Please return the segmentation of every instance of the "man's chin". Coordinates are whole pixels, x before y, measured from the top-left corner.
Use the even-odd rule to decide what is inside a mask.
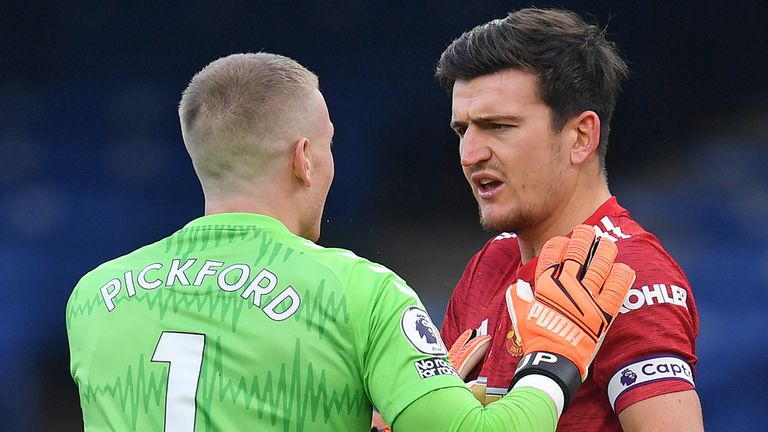
[[[490,232],[499,231],[506,231],[508,230],[507,226],[497,219],[491,217],[487,217],[481,214],[480,217],[480,224],[483,229]]]
[[[521,227],[526,225],[523,222],[522,218],[513,216],[501,217],[497,215],[491,215],[480,213],[480,223],[483,229],[487,231],[494,232],[506,231],[509,232],[518,232]]]

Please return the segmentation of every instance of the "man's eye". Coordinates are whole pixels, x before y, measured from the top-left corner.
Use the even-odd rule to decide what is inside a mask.
[[[461,127],[463,128],[458,128],[454,129],[454,131],[458,137],[463,137],[465,133],[467,128],[465,127]]]

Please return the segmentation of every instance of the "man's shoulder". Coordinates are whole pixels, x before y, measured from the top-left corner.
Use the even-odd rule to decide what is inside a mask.
[[[475,258],[486,260],[500,260],[519,262],[520,258],[520,252],[518,240],[516,234],[509,232],[502,232],[490,238],[479,251],[475,254]]]
[[[370,299],[384,292],[400,292],[420,303],[421,301],[415,292],[403,278],[383,264],[376,262],[360,256],[348,249],[319,246],[309,241],[304,241],[309,248],[305,253],[322,269],[318,271],[325,272],[336,280],[349,296],[359,299]]]
[[[695,315],[695,303],[691,286],[686,274],[655,235],[648,231],[630,216],[627,211],[604,217],[595,227],[596,232],[616,242],[618,249],[617,262],[625,263],[636,271],[636,279],[621,309],[621,315],[638,310],[654,310],[653,318],[663,322],[666,318],[675,319],[680,310],[689,310],[691,315]],[[629,327],[636,323],[641,326],[645,325],[644,321],[620,320]]]
[[[156,252],[156,246],[163,241],[160,241],[146,245],[125,254],[103,262],[83,275],[75,285],[70,294],[65,307],[68,326],[71,320],[81,316],[87,316],[91,321],[99,315],[92,313],[96,304],[101,304],[106,292],[120,286],[127,280],[131,283],[130,288],[135,290],[136,286],[143,287],[134,280],[144,270],[144,274],[160,266],[161,258]],[[108,311],[109,309],[95,308],[101,311]]]
[[[165,239],[145,245],[116,257],[103,262],[83,275],[80,280],[78,286],[90,280],[103,278],[106,275],[117,275],[115,273],[127,271],[140,264],[145,265],[153,261],[159,261],[161,258],[157,252],[157,246],[161,244]]]
[[[603,217],[598,224],[594,224],[597,234],[610,239],[618,245],[618,253],[616,261],[628,264],[637,272],[638,278],[637,282],[642,282],[646,274],[662,275],[667,277],[680,278],[685,278],[684,273],[676,261],[665,248],[659,238],[647,230],[626,212],[620,214]]]
[[[375,279],[391,277],[397,277],[396,273],[383,265],[358,255],[352,251],[347,249],[332,247],[323,247],[305,239],[304,244],[306,248],[304,251],[308,256],[330,272],[343,279],[350,277]]]
[[[482,248],[471,258],[466,267],[459,286],[472,286],[473,291],[489,285],[495,285],[502,279],[507,279],[516,274],[521,261],[521,257],[518,240],[515,234],[507,232],[503,232],[488,240]]]
[[[498,293],[501,287],[505,287],[516,279],[521,259],[518,240],[515,234],[504,232],[489,239],[485,244],[471,259],[467,264],[463,274],[454,291],[453,297],[461,297],[467,302],[483,302],[488,300],[488,296]]]

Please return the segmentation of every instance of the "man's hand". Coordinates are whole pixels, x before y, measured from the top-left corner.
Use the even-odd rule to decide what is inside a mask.
[[[635,278],[635,272],[624,264],[614,262],[618,247],[608,239],[600,238],[596,241],[594,229],[586,225],[578,225],[574,230],[571,238],[557,237],[550,239],[543,247],[536,270],[534,295],[529,285],[515,284],[509,287],[506,294],[508,310],[516,333],[521,337],[525,355],[518,366],[514,382],[531,373],[542,374],[554,379],[564,389],[566,406],[586,376],[590,365]]]

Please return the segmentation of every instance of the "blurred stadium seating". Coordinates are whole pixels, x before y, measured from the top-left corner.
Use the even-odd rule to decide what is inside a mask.
[[[185,2],[185,6],[82,2],[71,6],[43,0],[34,8],[9,4],[0,22],[5,41],[0,47],[0,217],[0,279],[3,289],[0,318],[0,431],[82,430],[77,392],[69,374],[63,310],[70,291],[81,275],[101,262],[168,234],[202,212],[202,197],[178,133],[175,106],[186,81],[207,61],[232,52],[266,50],[293,56],[318,72],[338,132],[334,141],[337,176],[329,198],[321,244],[350,248],[399,272],[419,291],[438,323],[451,290],[468,259],[489,235],[477,227],[474,204],[457,167],[455,141],[448,129],[449,100],[431,79],[432,65],[444,46],[463,30],[525,3],[466,6],[461,2],[344,7],[322,2],[271,2],[267,9],[248,2]],[[616,113],[609,166],[612,191],[645,227],[656,233],[690,276],[700,312],[698,384],[708,431],[765,431],[761,410],[768,402],[761,375],[767,365],[765,310],[768,303],[768,95],[763,79],[768,75],[768,59],[760,54],[768,42],[765,7],[732,7],[722,15],[719,1],[704,7],[692,2],[610,6],[598,1],[574,4],[577,11],[592,11],[602,23],[611,15],[610,32],[635,69]]]

